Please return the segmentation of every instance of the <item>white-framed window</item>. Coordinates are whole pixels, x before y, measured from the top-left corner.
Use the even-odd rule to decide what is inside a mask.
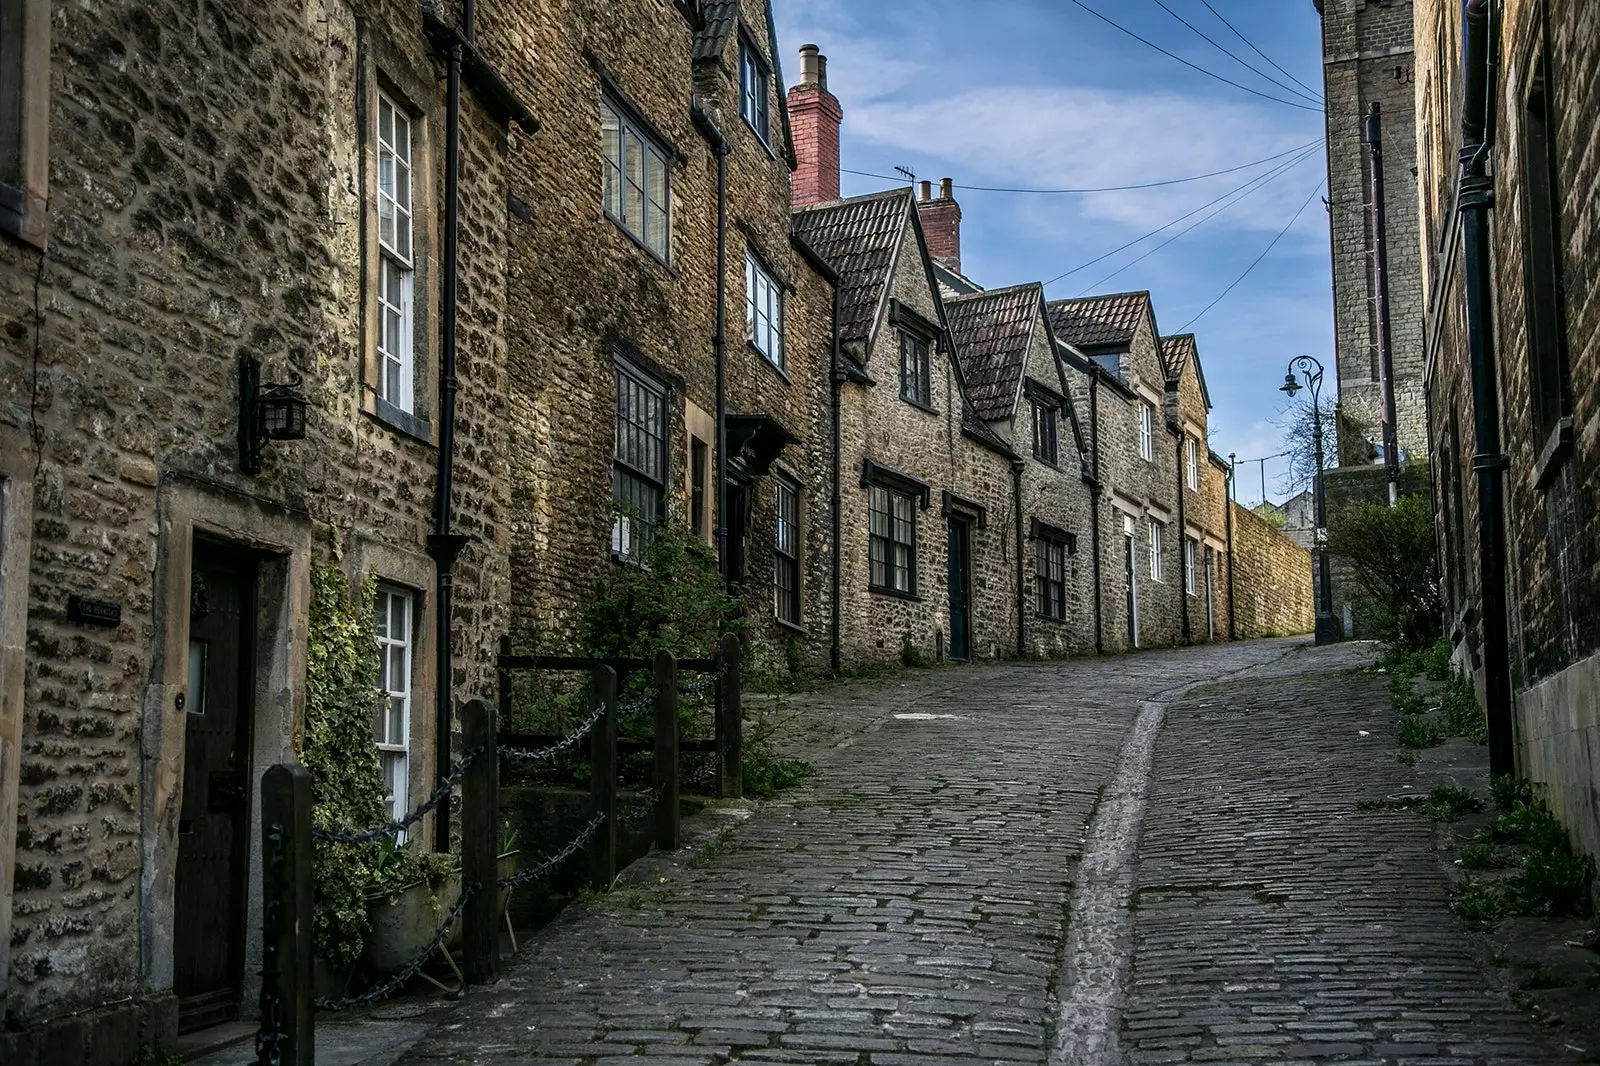
[[[1151,518],[1148,531],[1150,576],[1153,581],[1163,582],[1163,523]]]
[[[1188,437],[1186,441],[1186,475],[1188,486],[1192,491],[1198,491],[1200,487],[1199,470],[1199,442],[1194,437]]]
[[[664,262],[670,258],[670,182],[667,152],[625,114],[625,110],[608,99],[601,100],[603,163],[603,197],[605,214]]]
[[[769,87],[770,75],[766,62],[759,52],[747,39],[741,38],[740,46],[741,94],[741,114],[763,143],[770,146],[770,110]]]
[[[387,95],[379,92],[377,112],[377,199],[380,254],[378,285],[378,367],[377,396],[403,411],[414,414],[414,291],[412,118]]]
[[[785,369],[786,363],[784,340],[784,294],[782,286],[766,271],[752,252],[747,251],[746,261],[747,337],[752,345],[780,370]]]
[[[374,737],[379,755],[385,791],[384,803],[390,819],[397,819],[408,811],[409,791],[409,728],[412,697],[413,613],[414,600],[411,593],[392,586],[380,585],[376,594],[375,627],[380,656],[378,687],[381,697],[374,718]]]
[[[1149,403],[1140,403],[1140,427],[1139,450],[1140,457],[1146,461],[1154,461],[1154,409]]]
[[[799,528],[799,485],[785,477],[776,477],[775,482],[775,500],[776,526],[774,548],[774,592],[776,617],[793,625],[800,625],[801,615],[800,545]]]
[[[667,471],[667,423],[665,390],[653,380],[620,364],[616,368],[616,427],[613,469],[613,501],[614,513],[611,546],[614,556],[638,562],[654,535],[663,517]]]
[[[1197,578],[1197,564],[1198,543],[1193,539],[1185,538],[1184,547],[1184,558],[1186,589],[1189,596],[1196,598],[1199,594]]]

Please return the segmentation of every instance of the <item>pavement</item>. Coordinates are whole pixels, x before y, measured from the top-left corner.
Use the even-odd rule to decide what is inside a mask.
[[[1266,641],[1064,662],[936,669],[794,697],[788,748],[816,763],[813,782],[768,802],[708,811],[697,819],[697,839],[678,853],[652,855],[628,868],[612,893],[576,904],[527,943],[496,985],[474,989],[405,1053],[368,1046],[364,1064],[544,1063],[709,1066],[728,1062],[902,1066],[948,1064],[1343,1063],[1427,1066],[1576,1062],[1514,1006],[1483,958],[1482,945],[1447,911],[1447,880],[1428,821],[1359,810],[1356,801],[1425,785],[1394,757],[1393,721],[1381,679],[1354,677],[1371,647],[1308,648],[1303,641]],[[346,1043],[380,1019],[345,1022]]]

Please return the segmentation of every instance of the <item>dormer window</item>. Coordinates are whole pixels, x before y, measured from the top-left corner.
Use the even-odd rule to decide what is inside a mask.
[[[766,62],[754,45],[746,38],[741,37],[740,47],[741,95],[741,114],[763,143],[770,147],[770,110],[769,87],[770,73]]]

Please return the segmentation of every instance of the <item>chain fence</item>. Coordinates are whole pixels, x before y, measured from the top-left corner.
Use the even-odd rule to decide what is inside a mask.
[[[570,859],[588,845],[605,822],[605,815],[601,813],[593,816],[576,837],[559,851],[543,859],[535,865],[498,879],[497,885],[502,888],[513,888],[542,880],[551,872]]]
[[[460,896],[430,940],[403,969],[359,996],[335,999],[320,997],[314,1001],[317,1009],[336,1013],[371,1004],[386,998],[402,987],[418,973],[432,956],[443,945],[470,899],[482,888],[478,883],[463,887]]]
[[[497,747],[497,752],[500,756],[519,762],[553,761],[566,752],[571,750],[591,734],[594,728],[604,719],[607,709],[603,703],[596,707],[592,714],[571,733],[556,743],[544,748],[536,749],[522,749],[504,745]]]
[[[467,751],[446,776],[439,786],[421,806],[401,818],[379,827],[363,831],[347,831],[312,827],[313,838],[345,844],[357,845],[371,843],[381,839],[395,837],[420,821],[440,805],[461,781],[475,760],[482,752],[482,748],[475,748]]]

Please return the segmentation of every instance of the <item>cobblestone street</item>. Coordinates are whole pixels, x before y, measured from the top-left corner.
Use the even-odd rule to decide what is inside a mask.
[[[613,894],[575,906],[526,946],[498,985],[469,993],[453,1017],[408,1054],[409,1063],[573,1062],[872,1064],[1201,1062],[1529,1063],[1562,1062],[1498,990],[1447,906],[1430,823],[1357,812],[1358,798],[1400,790],[1415,774],[1393,758],[1392,723],[1380,681],[1348,678],[1363,651],[1263,642],[1090,661],[933,671],[801,697],[818,774],[811,785],[753,809],[705,816],[729,827],[674,855],[654,855],[630,868]]]

